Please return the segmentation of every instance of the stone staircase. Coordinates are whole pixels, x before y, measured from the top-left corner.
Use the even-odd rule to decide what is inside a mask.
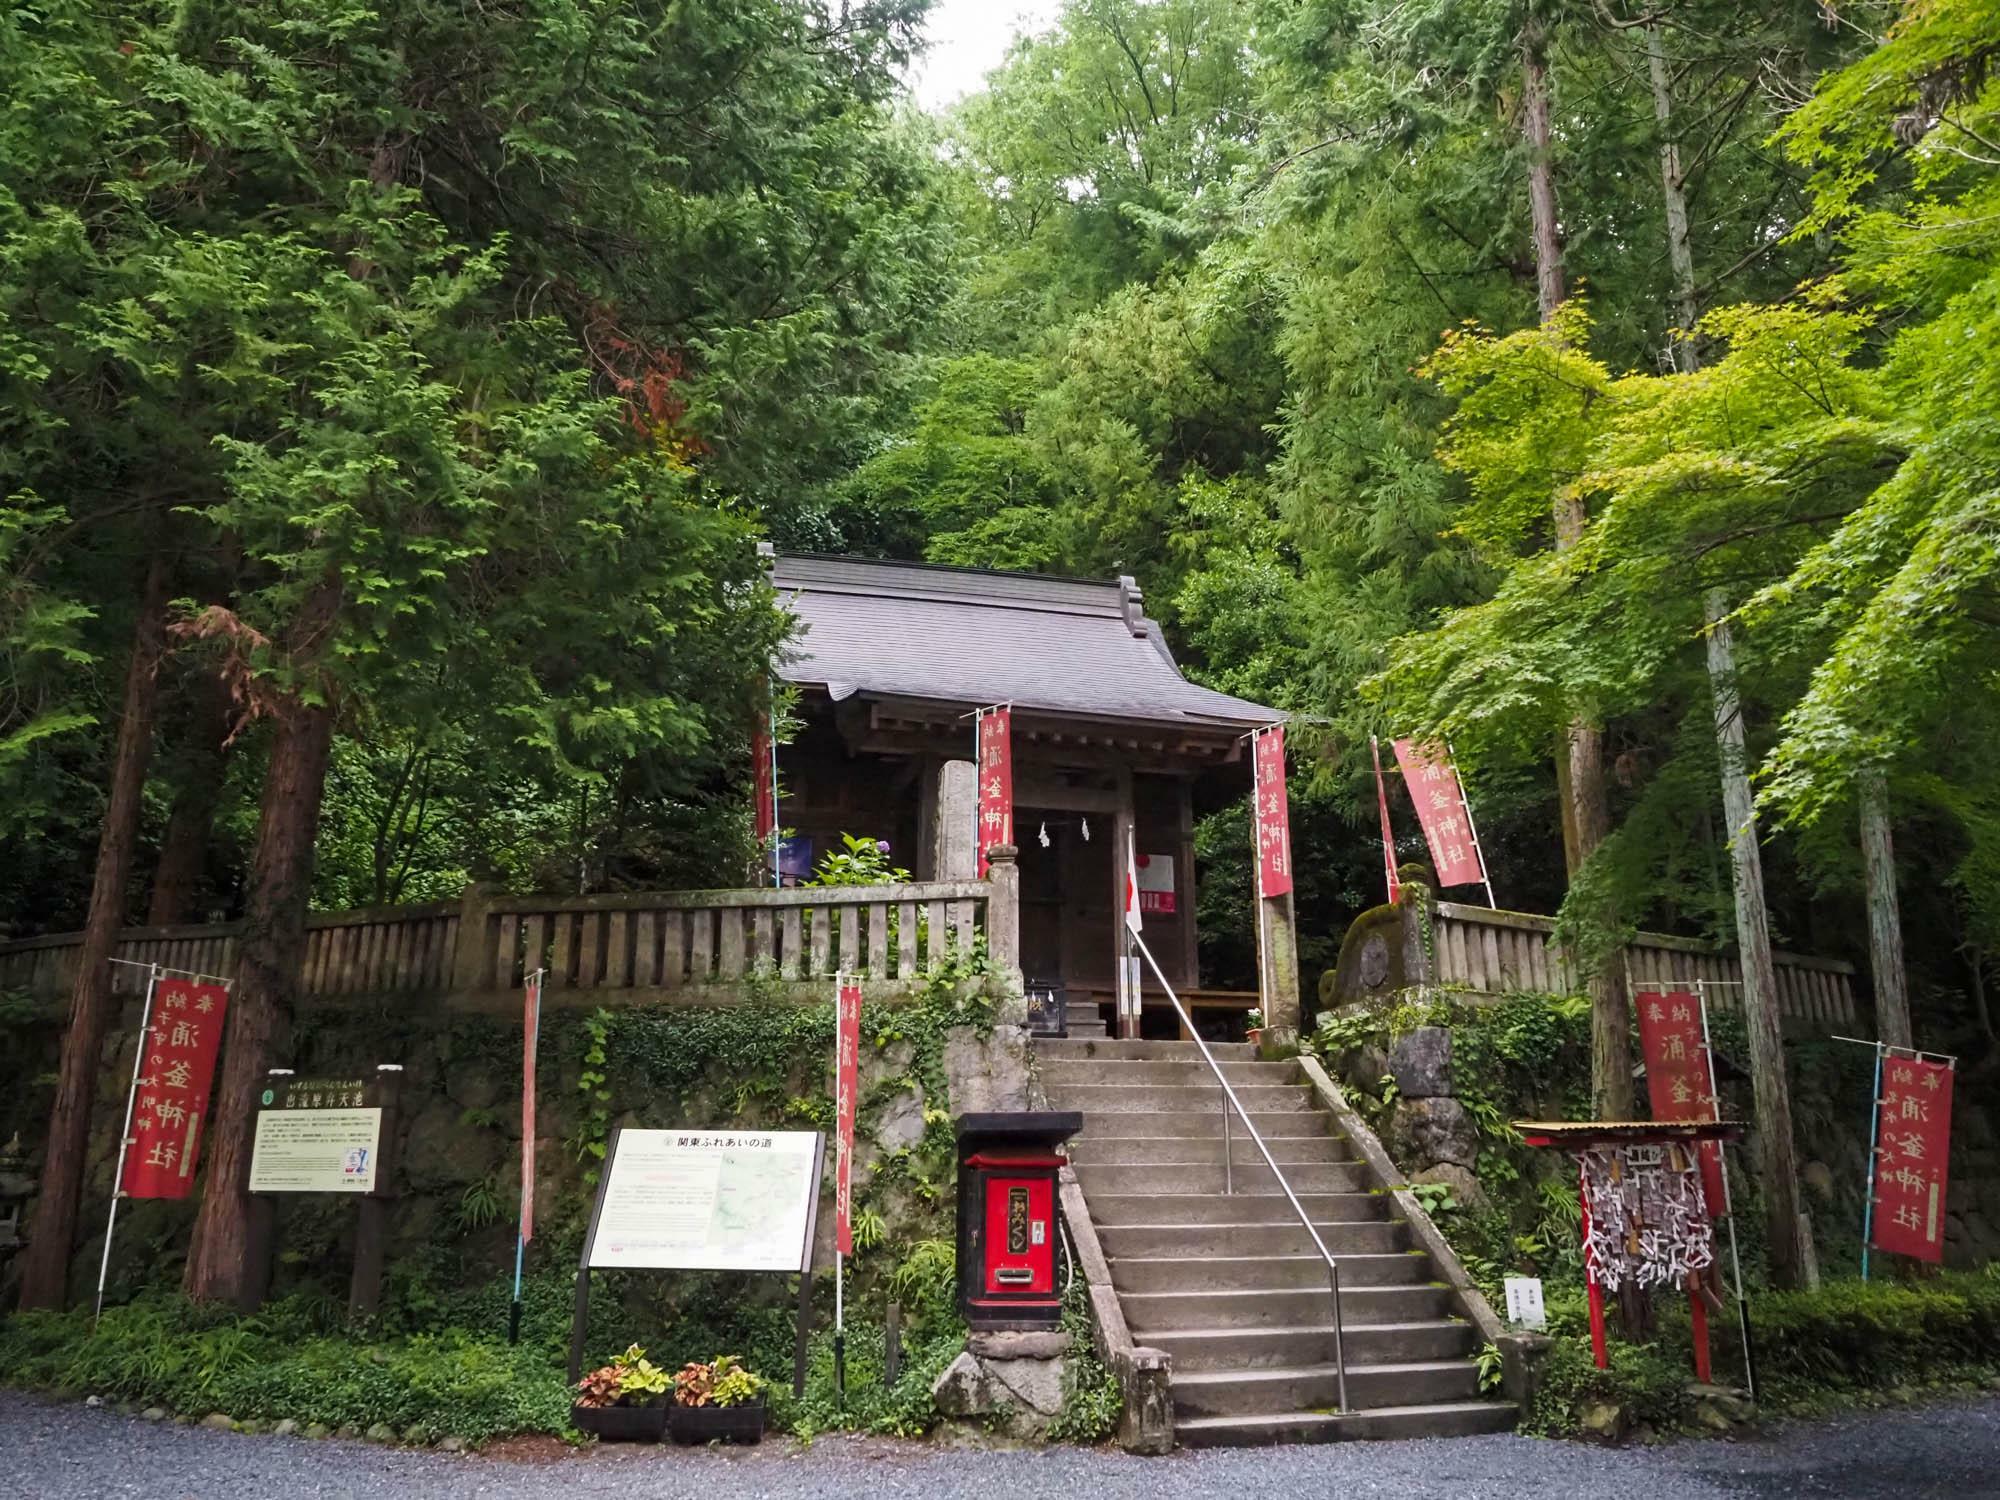
[[[1330,1296],[1325,1264],[1251,1140],[1232,1119],[1233,1194],[1224,1193],[1222,1094],[1194,1043],[1118,1041],[1078,1035],[1035,1041],[1036,1067],[1050,1107],[1082,1111],[1085,1126],[1068,1151],[1133,1341],[1169,1353],[1176,1436],[1190,1446],[1462,1435],[1509,1429],[1517,1416],[1513,1404],[1481,1397],[1474,1359],[1479,1340],[1365,1162],[1355,1156],[1295,1062],[1261,1062],[1249,1045],[1214,1045],[1211,1050],[1340,1267],[1349,1412],[1339,1413]]]

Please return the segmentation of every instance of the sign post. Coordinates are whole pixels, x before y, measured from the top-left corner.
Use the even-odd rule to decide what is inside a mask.
[[[93,1316],[101,1316],[118,1206],[123,1198],[185,1199],[191,1193],[232,981],[147,965],[146,988],[114,1178]]]
[[[546,969],[539,969],[525,977],[523,1035],[524,1059],[521,1131],[520,1200],[513,1288],[509,1317],[509,1344],[518,1344],[522,1307],[521,1293],[526,1245],[533,1235],[536,1164],[536,1093],[541,992]]]
[[[259,1102],[248,1189],[258,1207],[252,1254],[264,1277],[269,1264],[270,1195],[285,1193],[328,1193],[359,1198],[354,1265],[350,1289],[350,1314],[365,1317],[378,1309],[387,1253],[389,1204],[395,1195],[388,1155],[395,1137],[395,1120],[403,1068],[396,1064],[380,1064],[369,1077],[356,1073],[300,1077],[287,1070],[270,1070]]]
[[[610,1140],[580,1258],[569,1354],[569,1381],[581,1378],[592,1270],[717,1270],[800,1274],[801,1318],[794,1373],[794,1392],[802,1392],[805,1366],[805,1325],[825,1143],[822,1133],[629,1129],[615,1127]]]

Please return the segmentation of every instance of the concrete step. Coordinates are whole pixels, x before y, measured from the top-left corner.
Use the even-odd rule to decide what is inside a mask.
[[[1121,1305],[1134,1335],[1165,1330],[1294,1327],[1331,1317],[1331,1292],[1323,1286],[1315,1288],[1192,1291],[1120,1294]],[[1448,1315],[1451,1305],[1448,1290],[1441,1285],[1342,1286],[1341,1307],[1344,1328],[1436,1320]]]
[[[1324,1293],[1329,1284],[1325,1260],[1315,1254],[1250,1257],[1224,1255],[1110,1258],[1113,1285],[1120,1294],[1283,1289],[1316,1289]],[[1336,1253],[1344,1286],[1428,1284],[1435,1276],[1429,1257],[1421,1252]]]
[[[1095,1012],[1096,1007],[1088,1007],[1089,1015],[1075,1011],[1069,1013],[1065,1019],[1066,1038],[1051,1038],[1043,1040],[1058,1043],[1065,1040],[1087,1041],[1107,1039],[1108,1035],[1106,1024]]]
[[[1308,1366],[1333,1360],[1333,1329],[1323,1316],[1319,1322],[1287,1327],[1163,1329],[1147,1333],[1139,1342],[1172,1355],[1174,1381],[1178,1383],[1184,1372]],[[1349,1365],[1421,1362],[1470,1358],[1477,1346],[1474,1327],[1461,1319],[1431,1319],[1398,1323],[1355,1324],[1343,1327],[1343,1345]]]
[[[1075,1084],[1049,1085],[1048,1094],[1052,1107],[1090,1113],[1163,1112],[1213,1115],[1218,1133],[1223,1096],[1218,1085]],[[1312,1108],[1310,1088],[1302,1084],[1239,1085],[1230,1085],[1243,1109],[1250,1113],[1305,1112]]]
[[[1223,1159],[1223,1142],[1219,1129],[1213,1139],[1185,1136],[1159,1136],[1081,1135],[1066,1143],[1067,1156],[1076,1166],[1145,1165],[1182,1166],[1209,1164],[1219,1166]],[[1352,1160],[1352,1148],[1343,1136],[1323,1135],[1266,1137],[1265,1143],[1281,1166]],[[1230,1159],[1237,1167],[1264,1164],[1257,1146],[1240,1129],[1232,1130]]]
[[[1165,1193],[1225,1193],[1225,1171],[1220,1161],[1210,1164],[1077,1164],[1077,1176],[1090,1202],[1101,1196]],[[1283,1167],[1286,1182],[1296,1194],[1358,1192],[1373,1184],[1372,1174],[1364,1163],[1352,1162],[1291,1163]],[[1266,1164],[1235,1163],[1226,1177],[1233,1194],[1269,1194],[1279,1192],[1278,1180]]]
[[[1214,1087],[1215,1072],[1202,1060],[1119,1059],[1042,1059],[1036,1064],[1044,1086],[1051,1091],[1075,1085]],[[1233,1089],[1248,1085],[1297,1085],[1302,1081],[1295,1061],[1218,1060],[1218,1066]]]
[[[1119,1225],[1105,1223],[1093,1213],[1101,1245],[1110,1260],[1217,1257],[1318,1256],[1309,1234],[1294,1220],[1279,1224],[1229,1223],[1195,1225],[1142,1221]],[[1397,1253],[1410,1247],[1407,1225],[1397,1218],[1326,1224],[1315,1226],[1329,1251],[1337,1256]]]
[[[1201,1193],[1104,1194],[1086,1197],[1093,1221],[1100,1226],[1139,1224],[1224,1225],[1299,1224],[1298,1215],[1285,1195],[1274,1193]],[[1344,1223],[1387,1218],[1391,1207],[1387,1194],[1355,1192],[1351,1193],[1300,1193],[1299,1204],[1314,1223]]]
[[[1306,1411],[1338,1410],[1340,1383],[1336,1365],[1326,1363],[1300,1367],[1269,1367],[1260,1369],[1175,1372],[1172,1393],[1177,1422],[1189,1417],[1254,1415]],[[1352,1409],[1434,1405],[1478,1400],[1478,1367],[1468,1359],[1364,1365],[1349,1364],[1346,1373],[1347,1400]]]
[[[1030,1045],[1036,1058],[1054,1061],[1090,1059],[1109,1060],[1191,1060],[1200,1065],[1201,1050],[1192,1042],[1131,1040],[1081,1037],[1072,1025],[1070,1038],[1035,1038]],[[1257,1061],[1257,1050],[1248,1043],[1209,1043],[1209,1052],[1220,1062]]]
[[[1311,1411],[1192,1418],[1175,1422],[1176,1437],[1187,1447],[1258,1446],[1300,1442],[1323,1442],[1356,1439],[1409,1439],[1465,1436],[1510,1430],[1518,1418],[1513,1404],[1495,1401],[1470,1401],[1400,1407],[1386,1407],[1340,1414]]]
[[[1168,1136],[1196,1140],[1212,1139],[1219,1149],[1223,1136],[1216,1091],[1210,1090],[1205,1107],[1192,1111],[1175,1108],[1135,1109],[1052,1103],[1052,1107],[1082,1109],[1085,1117],[1079,1138],[1110,1136]],[[1251,1124],[1268,1143],[1287,1138],[1326,1137],[1333,1134],[1331,1117],[1318,1111],[1304,1110],[1261,1111],[1246,1099]],[[1242,1118],[1232,1116],[1232,1137],[1236,1134]]]

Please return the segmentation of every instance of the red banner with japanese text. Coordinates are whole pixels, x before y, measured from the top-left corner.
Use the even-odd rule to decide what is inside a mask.
[[[1279,896],[1294,890],[1289,844],[1289,824],[1283,726],[1273,726],[1252,736],[1254,830],[1257,848],[1257,893],[1264,898]]]
[[[1483,861],[1474,839],[1462,787],[1448,754],[1439,748],[1422,746],[1409,739],[1395,739],[1393,749],[1425,834],[1440,888],[1484,882]]]
[[[1653,1120],[1709,1122],[1720,1119],[1719,1101],[1712,1086],[1713,1072],[1705,1041],[1700,998],[1695,993],[1682,991],[1642,992],[1636,996],[1642,1048]],[[1703,1192],[1710,1217],[1722,1216],[1725,1206],[1721,1143],[1707,1140],[1700,1145]]]
[[[524,1244],[533,1239],[536,1165],[536,1093],[539,1021],[542,977],[538,971],[527,977],[524,986],[524,1057],[521,1126],[520,1241]]]
[[[837,994],[836,1125],[836,1250],[843,1255],[852,1254],[852,1162],[857,1105],[861,996],[860,986],[851,980],[840,980]]]
[[[1013,790],[1011,760],[1011,710],[1003,706],[980,711],[977,720],[978,788],[978,873],[982,879],[989,871],[988,850],[996,845],[1013,844]]]
[[[1874,1248],[1936,1263],[1942,1260],[1954,1070],[1949,1065],[1891,1056],[1883,1062],[1878,1118],[1871,1242]]]
[[[144,1052],[131,1119],[131,1134],[120,1185],[121,1193],[132,1198],[185,1199],[191,1192],[228,1003],[226,986],[168,977],[157,982],[147,1028],[139,1040]]]

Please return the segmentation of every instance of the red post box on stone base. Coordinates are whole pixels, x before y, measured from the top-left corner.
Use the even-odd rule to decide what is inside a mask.
[[[1058,1147],[1082,1128],[1082,1115],[1072,1111],[971,1112],[958,1118],[957,1266],[960,1310],[972,1330],[1032,1330],[1053,1327],[1060,1321],[1062,1290],[1059,1274],[1058,1175],[1066,1160]]]

